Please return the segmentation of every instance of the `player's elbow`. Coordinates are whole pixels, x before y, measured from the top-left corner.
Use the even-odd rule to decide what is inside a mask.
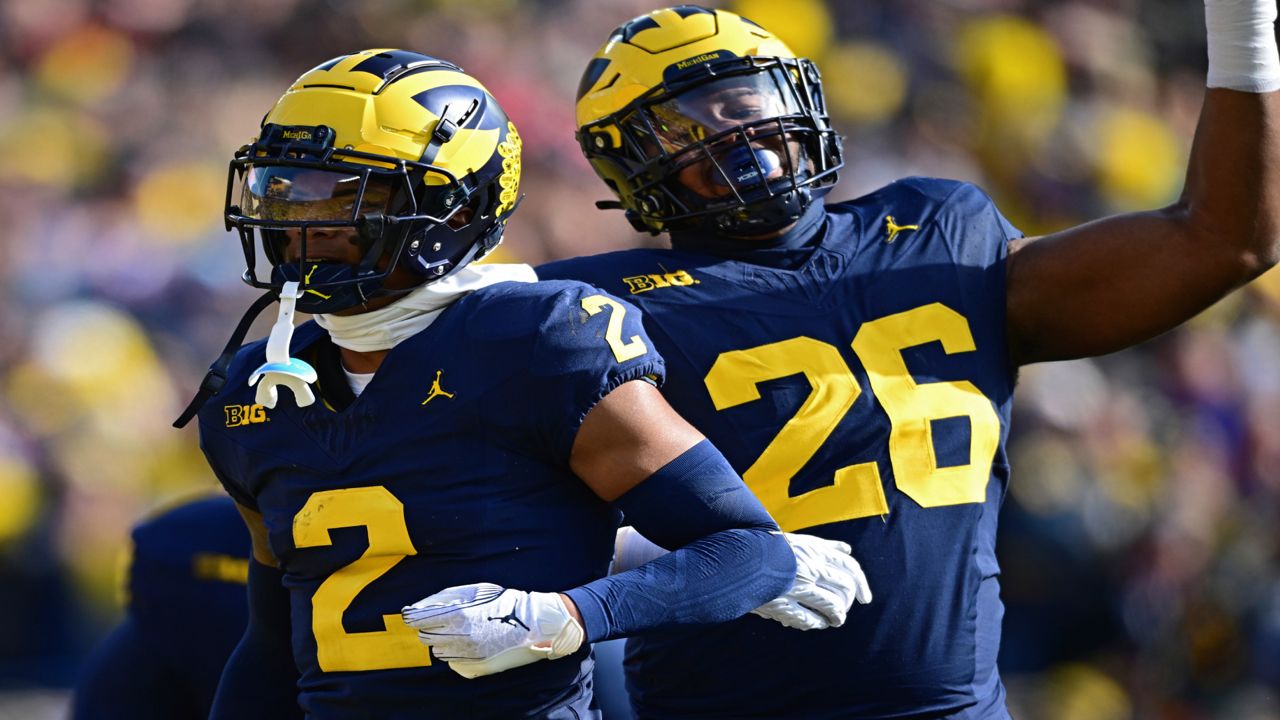
[[[1260,275],[1280,263],[1280,223],[1268,223],[1266,228],[1261,228],[1255,233],[1256,237],[1253,249],[1244,253],[1241,261],[1247,276],[1251,279]]]
[[[1255,218],[1253,223],[1242,231],[1243,238],[1236,257],[1242,275],[1248,280],[1255,278],[1276,265],[1280,260],[1280,217],[1269,213]]]
[[[1229,258],[1238,274],[1241,283],[1247,282],[1259,276],[1280,262],[1280,226],[1268,224],[1263,228],[1260,223],[1251,233],[1247,232],[1243,242],[1232,250]]]
[[[1262,213],[1249,217],[1242,216],[1229,218],[1214,217],[1197,206],[1179,203],[1165,211],[1183,230],[1197,247],[1213,249],[1210,254],[1218,257],[1224,268],[1228,267],[1240,283],[1249,281],[1280,263],[1280,218],[1270,213]]]

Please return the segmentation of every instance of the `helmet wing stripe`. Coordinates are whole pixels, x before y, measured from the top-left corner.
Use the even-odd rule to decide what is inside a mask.
[[[340,62],[349,56],[343,55],[334,58],[327,62],[317,66],[310,71],[311,72],[330,70]]]
[[[384,80],[397,71],[415,62],[420,62],[424,59],[421,54],[397,50],[393,50],[372,55],[351,69],[350,72],[364,72],[372,74]]]
[[[647,16],[641,16],[619,27],[615,34],[620,35],[623,42],[630,42],[636,34],[649,29],[655,29],[660,27],[657,21],[651,17]]]
[[[412,99],[437,118],[447,117],[462,127],[483,130],[497,130],[504,129],[507,123],[507,116],[498,109],[487,92],[479,88],[462,85],[447,85],[429,89],[412,96]]]
[[[601,77],[612,61],[608,58],[594,58],[590,62],[583,75],[577,90],[576,100],[581,100],[594,86]]]

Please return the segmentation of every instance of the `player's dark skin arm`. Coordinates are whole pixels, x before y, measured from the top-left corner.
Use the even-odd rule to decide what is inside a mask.
[[[625,382],[607,395],[588,412],[575,439],[570,458],[571,470],[604,501],[613,501],[660,469],[672,460],[703,440],[704,436],[674,411],[653,385],[643,381]]]
[[[1097,355],[1122,349],[1175,327],[1275,264],[1280,250],[1280,93],[1255,94],[1222,89],[1208,89],[1192,148],[1184,193],[1178,202],[1162,210],[1113,216],[1050,235],[1012,242],[1007,267],[1007,327],[1010,359],[1016,365]]]

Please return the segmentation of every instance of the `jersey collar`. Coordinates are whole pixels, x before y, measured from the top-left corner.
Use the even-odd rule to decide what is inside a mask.
[[[776,268],[794,270],[802,266],[820,243],[825,231],[827,218],[825,208],[821,202],[814,201],[792,228],[778,237],[763,241],[754,241],[735,238],[728,238],[690,230],[672,231],[670,235],[672,248],[681,251],[711,255],[716,257]]]

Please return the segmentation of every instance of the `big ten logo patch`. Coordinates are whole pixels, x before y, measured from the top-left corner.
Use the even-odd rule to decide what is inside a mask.
[[[260,404],[250,405],[230,405],[224,406],[227,428],[270,422],[266,414],[266,408]]]
[[[631,294],[637,294],[660,288],[689,286],[700,283],[688,271],[678,270],[673,272],[662,274],[648,274],[623,278]]]

